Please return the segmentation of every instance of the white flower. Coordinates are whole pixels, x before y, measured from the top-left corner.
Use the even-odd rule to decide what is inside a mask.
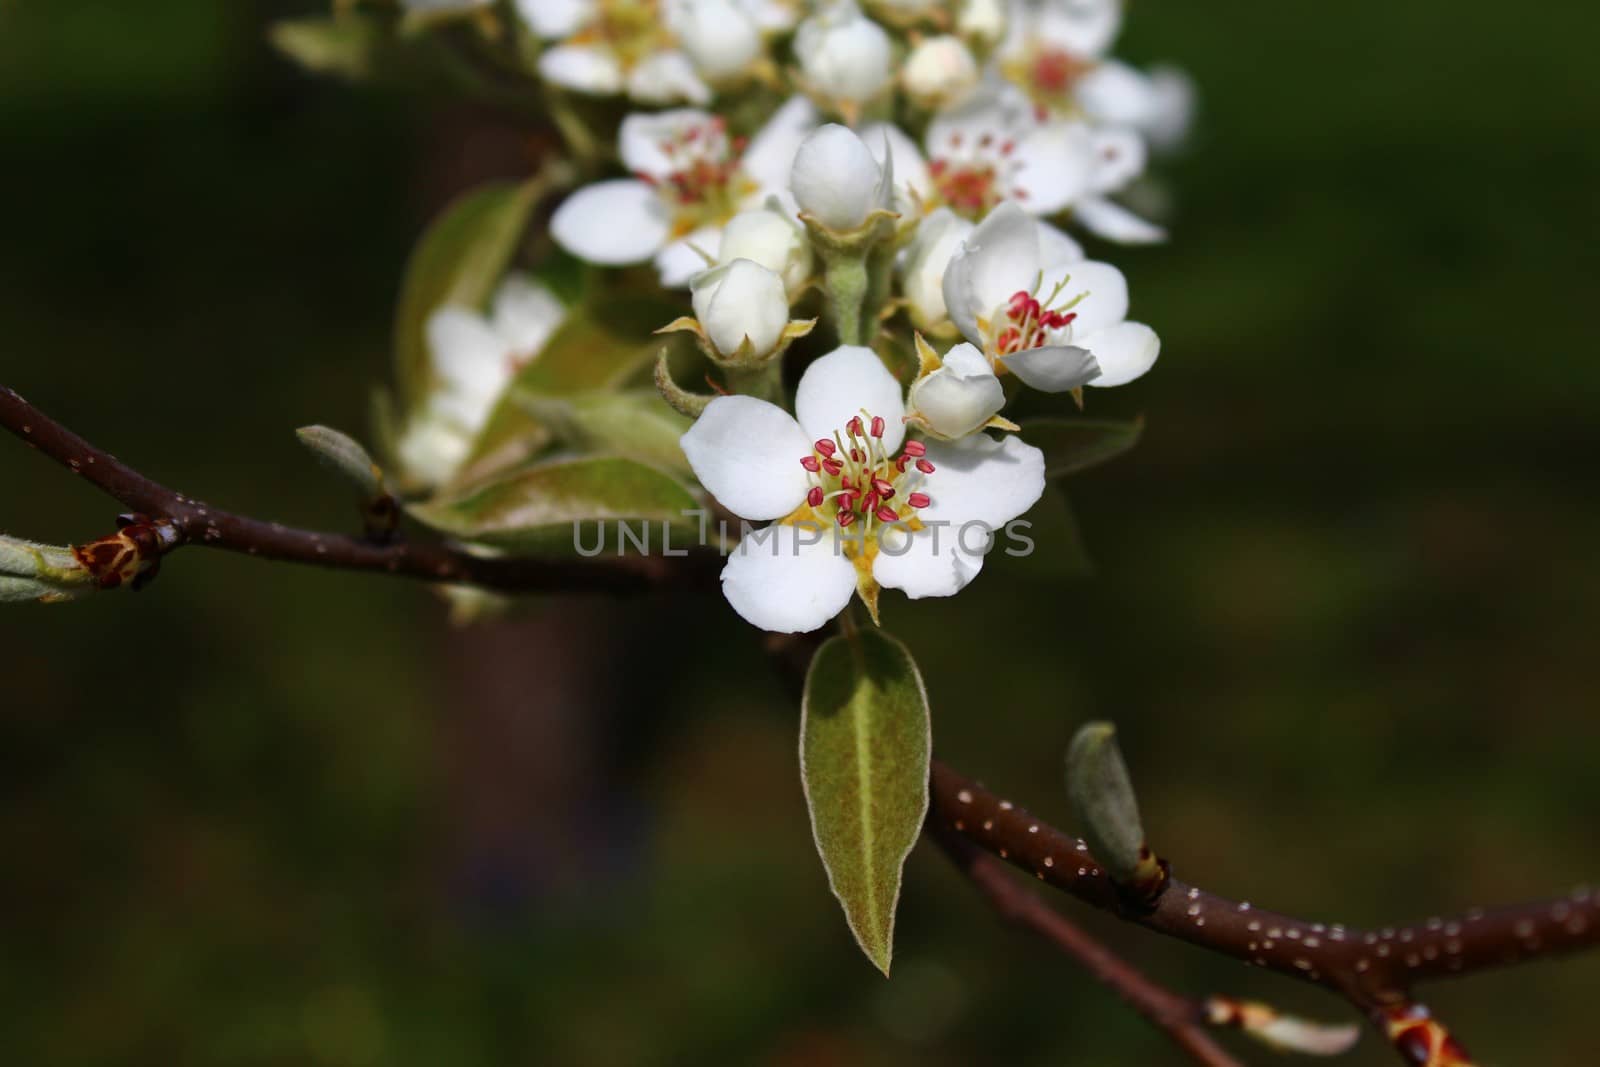
[[[914,324],[925,331],[949,321],[943,295],[943,278],[950,259],[974,228],[974,224],[956,215],[947,208],[940,208],[920,220],[910,244],[901,255],[899,266],[902,293]]]
[[[802,228],[791,213],[785,210],[776,198],[770,198],[764,207],[739,213],[728,222],[723,231],[717,254],[717,263],[725,264],[737,259],[748,259],[780,274],[791,298],[796,297],[811,277],[814,256],[810,242]]]
[[[883,90],[891,79],[891,43],[886,30],[863,15],[852,0],[842,0],[813,15],[800,24],[792,46],[801,74],[811,92],[848,116]]]
[[[424,328],[433,371],[426,406],[407,426],[398,445],[401,462],[411,477],[431,485],[448,479],[463,460],[506,389],[521,368],[533,361],[565,318],[565,308],[548,288],[524,275],[509,275],[495,294],[489,316],[467,307],[447,306],[434,311]]]
[[[805,98],[795,97],[783,105],[745,148],[728,137],[721,117],[690,109],[627,116],[619,131],[619,149],[623,162],[637,177],[598,182],[580,189],[563,203],[551,219],[551,234],[560,246],[582,259],[600,265],[627,265],[653,258],[664,286],[683,287],[717,249],[724,224],[739,211],[761,205],[770,195],[785,195],[795,149],[815,123],[815,112]]]
[[[790,177],[790,188],[802,211],[828,229],[846,233],[861,227],[873,210],[892,208],[893,180],[892,167],[884,167],[862,139],[846,127],[836,124],[827,124],[812,132],[801,144],[795,155]]]
[[[1004,390],[986,357],[970,343],[960,343],[943,356],[940,368],[917,379],[911,387],[908,402],[912,416],[938,437],[951,439],[962,438],[982,428],[1005,404]]]
[[[1025,384],[1051,393],[1087,385],[1118,386],[1140,377],[1155,363],[1160,347],[1158,336],[1146,325],[1125,321],[1128,305],[1127,283],[1115,266],[1090,261],[1062,264],[1044,262],[1039,225],[1013,204],[1002,205],[974,230],[952,259],[944,279],[944,297],[951,317],[969,341],[980,346],[997,367],[1012,371]]]
[[[960,100],[975,88],[979,79],[978,65],[971,51],[959,37],[942,35],[925,38],[913,48],[901,69],[900,78],[901,84],[908,96],[919,105],[932,110],[942,109]]]
[[[537,36],[559,42],[539,56],[539,72],[549,83],[590,95],[613,95],[625,92],[640,103],[662,105],[684,101],[701,105],[710,102],[711,90],[701,81],[689,59],[679,48],[658,0],[515,0],[518,11]]]
[[[700,75],[711,82],[722,82],[735,79],[747,73],[764,52],[761,29],[751,11],[734,0],[675,0],[671,23],[683,50],[689,57]]]
[[[789,320],[789,303],[783,279],[773,271],[748,259],[737,259],[699,274],[691,281],[692,301],[696,317],[714,347],[723,356],[733,356],[745,346],[753,356],[763,356],[772,352],[781,340]]]
[[[901,388],[870,349],[847,345],[817,360],[804,374],[796,395],[796,415],[749,396],[716,397],[682,439],[683,450],[701,483],[725,508],[750,521],[781,520],[744,536],[722,571],[723,592],[736,611],[754,625],[778,633],[816,630],[843,609],[856,589],[874,599],[879,586],[901,589],[913,598],[954,595],[979,572],[990,534],[1034,505],[1045,488],[1043,454],[1012,436],[1000,442],[979,434],[959,442],[905,442]]]
[[[1078,114],[1077,90],[1081,81],[1093,72],[1121,28],[1122,0],[1012,0],[1007,36],[997,52],[998,65],[1009,81],[1022,88],[1042,110],[1069,116]]]

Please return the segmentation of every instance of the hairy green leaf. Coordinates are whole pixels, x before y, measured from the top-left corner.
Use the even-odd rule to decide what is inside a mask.
[[[425,331],[428,318],[443,305],[458,305],[480,308],[486,304],[508,267],[522,237],[540,188],[536,179],[521,183],[492,183],[462,195],[431,225],[413,252],[406,269],[395,323],[397,375],[403,410],[412,411],[424,397],[432,375]]]
[[[43,603],[57,603],[88,595],[95,590],[92,577],[77,561],[69,548],[36,543],[0,535],[0,603],[33,601]]]
[[[356,487],[367,498],[379,497],[386,493],[383,473],[362,444],[340,431],[325,426],[316,425],[299,428],[296,432],[297,438],[328,468]]]
[[[550,432],[559,443],[576,451],[619,455],[687,475],[691,470],[678,442],[693,422],[670,408],[654,390],[622,392],[588,392],[565,397],[515,393],[518,404]]]
[[[927,695],[913,658],[901,643],[876,628],[830,639],[815,655],[806,679],[801,728],[801,773],[816,845],[850,927],[864,953],[886,976],[890,970],[894,924],[904,862],[919,834],[927,810],[931,733]]]
[[[662,552],[663,523],[674,528],[672,551],[688,548],[688,532],[698,527],[697,519],[684,515],[700,506],[690,492],[668,474],[633,460],[617,457],[589,457],[551,461],[525,467],[455,495],[412,506],[410,513],[420,521],[450,536],[527,555],[574,555],[581,546],[592,554],[604,531],[604,553],[614,555],[619,549],[618,520],[625,522],[636,538],[649,537],[648,551]]]
[[[1071,802],[1083,827],[1085,838],[1094,856],[1102,863],[1113,880],[1119,883],[1130,882],[1138,872],[1145,853],[1145,836],[1133,786],[1115,737],[1115,727],[1108,722],[1088,723],[1078,731],[1070,745],[1066,761],[1066,783]]]
[[[1047,478],[1055,478],[1080,472],[1108,461],[1132,448],[1143,433],[1143,419],[1136,419],[1131,421],[1081,418],[1039,418],[1021,422],[1021,435],[1024,441],[1042,450],[1045,456]]]

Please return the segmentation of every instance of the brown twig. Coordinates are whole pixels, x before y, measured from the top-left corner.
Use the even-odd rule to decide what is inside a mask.
[[[703,585],[715,554],[697,552],[686,558],[630,557],[567,561],[481,556],[447,544],[398,541],[381,543],[344,535],[294,528],[225,511],[167,488],[80,437],[11,390],[0,385],[0,425],[157,526],[172,532],[162,542],[162,555],[189,544],[220,549],[262,558],[347,570],[373,572],[443,583],[465,583],[505,592],[638,592],[657,587]]]
[[[1204,1004],[1165,989],[1045,903],[1038,895],[1018,885],[998,860],[963,837],[930,821],[930,834],[958,870],[965,874],[1002,918],[1035,933],[1080,963],[1097,980],[1108,987],[1199,1063],[1217,1067],[1241,1067],[1240,1062],[1223,1050],[1204,1029]]]

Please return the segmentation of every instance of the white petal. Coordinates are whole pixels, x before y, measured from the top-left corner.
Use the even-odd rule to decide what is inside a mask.
[[[1072,325],[1072,337],[1078,339],[1125,320],[1129,306],[1128,288],[1125,277],[1120,270],[1108,263],[1086,260],[1057,267],[1044,273],[1041,285],[1041,301],[1065,279],[1057,305],[1083,294],[1083,298],[1069,309],[1078,316]]]
[[[950,316],[968,340],[981,345],[984,341],[977,319],[988,316],[1018,291],[1031,289],[1040,269],[1040,240],[1034,220],[1014,203],[1006,202],[995,208],[964,242],[964,248],[952,258],[943,281],[944,299]]]
[[[1092,353],[1084,348],[1068,346],[1049,346],[1024,351],[1001,357],[1005,367],[1027,386],[1043,392],[1063,392],[1080,387],[1093,381],[1100,373],[1100,369]]]
[[[660,181],[665,180],[684,166],[684,145],[693,142],[697,159],[701,155],[719,156],[726,153],[726,139],[713,115],[698,109],[680,108],[654,113],[630,113],[619,126],[617,140],[619,156],[625,168],[632,173]],[[668,145],[673,146],[674,155],[667,152]]]
[[[945,355],[941,368],[915,382],[910,390],[909,407],[924,419],[933,432],[944,437],[957,438],[975,432],[1005,405],[1004,389],[986,358],[971,344],[961,343]]]
[[[1147,159],[1147,152],[1143,139],[1132,129],[1121,127],[1101,127],[1092,134],[1094,167],[1091,182],[1093,191],[1099,193],[1114,192],[1124,188],[1143,173]]]
[[[679,442],[698,480],[724,507],[743,518],[756,522],[783,517],[796,509],[804,501],[810,482],[800,461],[811,454],[812,443],[791,416],[774,405],[747,395],[715,397]]]
[[[1088,116],[1098,123],[1134,126],[1143,126],[1153,112],[1154,96],[1150,80],[1142,73],[1120,61],[1110,60],[1099,64],[1079,81],[1075,91],[1079,102]]]
[[[1186,72],[1169,67],[1152,68],[1149,76],[1153,95],[1149,114],[1143,127],[1153,149],[1159,152],[1173,151],[1185,141],[1194,122],[1197,94],[1193,81]]]
[[[685,101],[699,106],[711,102],[712,93],[700,78],[688,56],[681,52],[673,50],[656,52],[637,62],[627,76],[627,91],[631,99],[646,104],[661,105]]]
[[[668,244],[656,255],[654,262],[663,288],[680,289],[688,286],[692,277],[712,266],[712,258],[721,241],[722,231],[716,227],[704,227]]]
[[[972,159],[984,143],[998,144],[1023,137],[1035,127],[1033,108],[1026,96],[1009,83],[990,81],[983,84],[959,105],[942,112],[931,121],[925,134],[925,144],[931,158]]]
[[[1050,215],[1062,210],[1084,194],[1097,170],[1096,143],[1088,128],[1079,123],[1052,123],[1035,130],[1017,142],[1015,153],[1017,168],[1012,178],[1020,204],[1033,214]]]
[[[611,95],[623,91],[624,75],[620,64],[612,53],[600,47],[585,45],[560,45],[543,53],[539,59],[539,71],[545,79],[555,85],[592,95]]]
[[[448,392],[464,403],[464,409],[456,416],[474,429],[509,378],[509,352],[505,341],[481,314],[466,308],[450,306],[434,312],[426,322],[425,331],[434,369]]]
[[[741,169],[761,188],[756,198],[758,202],[775,191],[787,189],[796,153],[800,144],[817,125],[818,119],[816,109],[806,97],[797,95],[785,102],[752,138],[741,158]]]
[[[922,489],[932,500],[918,515],[924,522],[945,521],[956,527],[974,521],[986,524],[995,532],[1033,506],[1042,494],[1045,484],[1043,452],[1009,433],[998,440],[980,432],[957,441],[926,441],[927,459],[935,465],[935,473],[926,477]]]
[[[1081,57],[1095,57],[1104,53],[1120,30],[1123,0],[1066,0],[1053,4],[1040,5],[1035,30],[1039,41]]]
[[[1166,240],[1167,235],[1164,229],[1141,218],[1115,202],[1102,197],[1090,197],[1079,201],[1073,208],[1073,217],[1093,233],[1108,240],[1130,245],[1159,243]]]
[[[732,218],[722,232],[716,254],[718,263],[726,263],[738,258],[749,259],[780,273],[790,294],[797,295],[810,278],[813,264],[813,252],[808,236],[794,217],[779,207],[775,201],[767,206],[739,213]]]
[[[551,218],[550,231],[555,241],[568,251],[586,261],[604,265],[625,265],[644,261],[662,247],[670,233],[670,222],[666,210],[654,189],[643,181],[618,179],[592,184],[580,189],[562,203]]]
[[[892,43],[886,31],[876,23],[862,16],[854,3],[836,3],[809,18],[798,27],[792,46],[803,76],[810,85],[840,101],[863,103],[875,96],[891,80]]]
[[[673,26],[677,39],[702,76],[713,81],[732,78],[746,70],[762,53],[762,37],[754,19],[743,7],[730,0],[687,0]]]
[[[1160,351],[1160,339],[1150,327],[1137,322],[1123,322],[1083,338],[1080,343],[1092,352],[1102,371],[1101,376],[1087,383],[1096,386],[1116,386],[1132,381],[1146,373],[1155,363]]]
[[[861,415],[861,409],[885,420],[884,448],[891,455],[898,450],[906,434],[903,420],[905,408],[900,384],[869,347],[845,345],[815,360],[804,373],[795,394],[796,418],[810,441],[831,437],[835,431],[842,432],[850,419]]]
[[[1048,223],[1040,221],[1038,225],[1040,242],[1041,262],[1045,268],[1082,261],[1085,257],[1084,250],[1079,243],[1063,231]]]
[[[947,208],[940,207],[919,221],[911,243],[900,257],[901,292],[907,301],[915,324],[924,329],[940,324],[949,318],[943,291],[943,280],[952,258],[974,229],[973,224],[957,216]]]
[[[976,550],[988,543],[987,532],[974,528],[966,532],[964,547],[961,529],[941,525],[910,533],[897,527],[885,527],[879,537],[879,552],[873,562],[873,576],[883,587],[902,590],[911,599],[954,595],[974,579],[981,570],[984,557],[983,551],[966,551],[966,545]]]
[[[789,302],[782,277],[775,272],[748,259],[736,259],[729,263],[698,274],[691,282],[692,302],[697,319],[718,352],[725,356],[734,356],[747,342],[755,355],[769,355],[777,346],[788,322]]]
[[[539,352],[564,319],[566,312],[561,302],[549,288],[527,275],[514,273],[503,281],[494,298],[492,316],[495,329],[509,350],[517,356],[525,358]]]
[[[547,40],[559,39],[571,36],[594,14],[593,0],[516,0],[516,9],[536,35]]]
[[[909,190],[924,201],[930,200],[933,190],[933,183],[921,150],[912,138],[896,126],[889,123],[875,123],[864,126],[859,135],[882,167],[886,163],[891,164],[897,192],[905,202],[897,204],[896,209],[905,214],[909,213],[912,203],[902,190]]]
[[[781,524],[746,534],[726,563],[722,573],[722,586],[725,597],[740,616],[759,628],[778,633],[809,632],[820,628],[845,608],[857,587],[856,570],[831,531]]]

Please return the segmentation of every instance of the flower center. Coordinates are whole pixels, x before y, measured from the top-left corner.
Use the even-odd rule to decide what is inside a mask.
[[[723,222],[736,213],[739,205],[756,187],[739,169],[746,139],[728,137],[723,117],[715,116],[706,121],[686,123],[656,143],[673,168],[663,177],[639,173],[639,178],[654,186],[672,214],[674,235],[683,236],[703,226]]]
[[[883,446],[884,420],[864,412],[848,422],[842,435],[836,431],[831,439],[817,439],[811,452],[799,461],[810,476],[811,485],[805,503],[816,520],[843,528],[859,527],[863,538],[870,537],[879,525],[915,522],[915,512],[930,505],[932,499],[919,489],[925,477],[934,473],[936,467],[926,458],[926,447],[919,441],[907,441],[898,456],[890,457]]]
[[[571,39],[573,43],[598,44],[613,54],[625,70],[630,70],[650,55],[673,46],[673,39],[665,27],[657,0],[600,0],[594,17]]]
[[[1016,168],[1013,158],[1015,141],[988,131],[974,137],[958,131],[950,134],[944,144],[936,147],[939,154],[930,159],[929,172],[939,198],[958,214],[975,219],[981,218],[1008,196],[1018,200],[1026,199],[1026,191],[1019,187],[1010,187],[1012,174]]]
[[[1005,355],[1065,342],[1070,336],[1070,327],[1078,316],[1069,309],[1083,299],[1081,295],[1058,307],[1052,307],[1066,283],[1062,282],[1043,304],[1028,290],[1020,290],[1010,298],[1001,317],[1002,324],[993,337],[996,354]]]
[[[1052,111],[1067,114],[1077,114],[1080,110],[1075,98],[1075,92],[1080,81],[1096,67],[1095,61],[1075,54],[1065,49],[1046,46],[1003,64],[1004,73],[1010,81],[1023,87],[1035,106],[1036,117],[1043,121]]]

